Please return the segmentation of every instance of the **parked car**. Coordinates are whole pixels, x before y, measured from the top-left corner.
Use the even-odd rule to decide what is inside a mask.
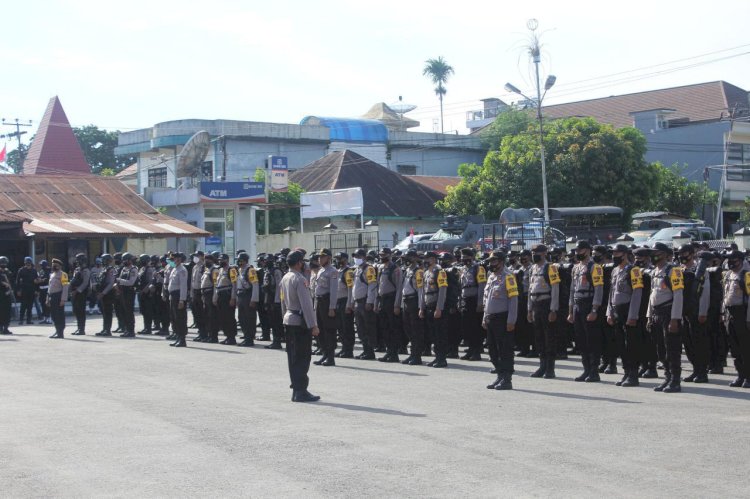
[[[417,243],[421,241],[426,240],[432,237],[435,233],[428,233],[426,234],[416,234],[408,236],[402,240],[392,249],[395,250],[397,249],[404,252],[411,248],[416,248]]]
[[[454,216],[448,216],[445,221],[440,224],[440,229],[429,238],[421,241],[416,244],[416,249],[420,251],[452,251],[457,247],[468,247],[474,245],[477,237],[481,235],[484,219],[480,216],[470,216],[465,218],[461,218]]]
[[[702,241],[715,239],[714,231],[708,227],[696,227],[692,228],[688,227],[667,227],[659,230],[644,243],[652,248],[655,243],[663,243],[671,247],[673,244],[673,237],[681,232],[689,233],[692,241]]]
[[[632,244],[640,246],[647,244],[648,239],[652,237],[659,229],[655,229],[653,230],[635,230],[631,232],[624,234],[630,236],[633,240]]]

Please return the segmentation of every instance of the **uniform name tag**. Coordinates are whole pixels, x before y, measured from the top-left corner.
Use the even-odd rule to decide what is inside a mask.
[[[517,297],[519,293],[517,283],[515,276],[511,275],[507,275],[505,281],[506,290],[508,298]]]

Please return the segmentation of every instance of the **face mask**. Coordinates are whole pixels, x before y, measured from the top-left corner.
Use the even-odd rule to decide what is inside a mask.
[[[542,255],[536,254],[531,256],[534,263],[540,263],[542,260]]]
[[[690,258],[686,256],[681,256],[680,255],[679,260],[682,264],[685,264],[689,262],[690,260]]]
[[[594,255],[593,257],[593,261],[596,263],[601,263],[603,260],[603,256],[599,255]]]
[[[739,266],[740,262],[739,260],[728,260],[728,267],[731,269],[737,268]]]
[[[380,259],[381,262],[385,263],[389,262],[390,258],[391,257],[385,256],[381,256]]]
[[[363,264],[363,260],[360,258],[355,258],[354,261],[357,266],[359,266]]]
[[[625,259],[621,256],[614,256],[613,259],[613,263],[617,266],[619,266],[624,260]]]
[[[222,261],[221,263],[220,261],[220,266],[222,267],[226,267],[228,266],[228,262],[226,261]]]
[[[577,253],[576,256],[577,261],[583,261],[586,257],[586,253]]]
[[[57,265],[53,265],[55,266],[52,266],[52,270],[55,271],[61,270],[59,269],[61,268]]]
[[[172,268],[174,268],[176,265],[174,261],[172,260],[168,260],[167,262],[169,267]]]
[[[200,263],[200,258],[198,257],[193,257],[193,263],[197,264]]]
[[[642,268],[646,267],[646,265],[645,261],[639,260],[635,260],[634,265],[637,267]]]
[[[472,263],[473,263],[471,259],[466,259],[462,260],[463,265],[468,266],[472,265]]]
[[[651,257],[653,263],[658,263],[662,260],[663,256],[660,254],[653,254]]]

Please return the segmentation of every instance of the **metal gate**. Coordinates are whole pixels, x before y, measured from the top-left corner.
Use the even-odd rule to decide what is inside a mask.
[[[352,232],[334,232],[326,234],[315,234],[315,251],[319,250],[323,248],[328,248],[335,254],[342,251],[351,255],[357,248],[363,248],[366,250],[373,249],[377,250],[379,242],[379,231],[356,231]]]

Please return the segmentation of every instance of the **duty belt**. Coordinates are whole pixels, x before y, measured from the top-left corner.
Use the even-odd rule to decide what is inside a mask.
[[[286,310],[291,313],[300,317],[303,317],[303,312],[298,310],[294,310],[288,309]]]
[[[49,288],[49,286],[40,286],[39,290],[40,289],[41,290],[45,290]]]
[[[405,300],[412,299],[418,299],[418,295],[417,293],[413,293],[415,294],[403,295],[403,299]]]
[[[670,301],[656,305],[653,305],[653,309],[656,311],[664,311],[665,308],[672,305],[673,301],[671,299]]]
[[[508,313],[508,311],[504,311],[506,312],[500,312],[489,314],[487,314],[487,317],[491,319],[500,317],[500,316],[509,314]]]
[[[227,287],[217,287],[216,289],[218,292],[231,291],[232,287],[233,286],[229,286]]]

